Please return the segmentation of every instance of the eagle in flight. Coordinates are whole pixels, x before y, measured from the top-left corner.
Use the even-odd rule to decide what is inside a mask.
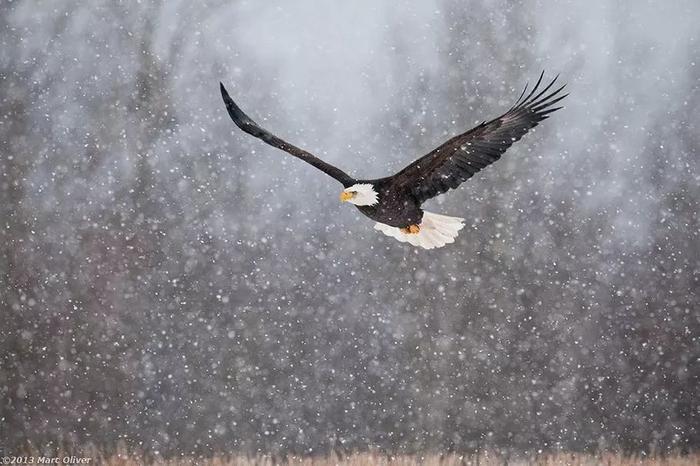
[[[553,106],[569,94],[560,94],[565,84],[550,92],[558,77],[556,77],[540,91],[544,71],[530,92],[527,85],[514,105],[500,116],[490,121],[484,122],[464,133],[450,139],[426,155],[418,159],[394,175],[377,179],[356,179],[338,168],[323,161],[310,153],[291,144],[262,128],[239,108],[229,95],[224,86],[220,83],[221,93],[230,117],[241,130],[314,166],[341,183],[345,189],[340,193],[340,200],[354,204],[363,214],[377,222],[374,228],[400,241],[427,249],[437,248],[453,242],[464,225],[464,219],[431,213],[423,210],[420,205],[431,198],[457,187],[482,169],[499,159],[502,154],[528,131],[561,107]]]

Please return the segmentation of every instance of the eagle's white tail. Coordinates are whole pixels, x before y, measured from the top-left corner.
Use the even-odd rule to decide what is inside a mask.
[[[419,233],[405,233],[399,228],[380,223],[375,224],[375,229],[402,242],[407,242],[415,246],[419,246],[426,249],[431,249],[440,247],[453,242],[464,225],[462,218],[446,216],[425,211],[423,217]]]

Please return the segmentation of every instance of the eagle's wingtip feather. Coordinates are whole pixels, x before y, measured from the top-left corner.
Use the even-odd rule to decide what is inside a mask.
[[[221,81],[220,84],[220,91],[225,101],[228,99],[230,99],[230,97],[223,83]]]

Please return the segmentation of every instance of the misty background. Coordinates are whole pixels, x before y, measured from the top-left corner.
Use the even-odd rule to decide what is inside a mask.
[[[91,444],[165,454],[257,453],[321,453],[376,448],[390,452],[499,450],[506,451],[568,450],[687,451],[700,446],[700,182],[699,3],[695,1],[423,1],[285,2],[219,1],[14,1],[0,2],[0,446],[8,453],[28,443],[42,449]],[[428,210],[468,219],[455,244],[426,252],[381,235],[356,209],[338,203],[341,185],[317,170],[237,130],[227,116],[217,86],[221,80],[239,105],[264,127],[360,178],[388,176],[458,133],[504,112],[543,69],[569,83],[565,107],[508,151],[502,159],[454,191],[427,203]]]

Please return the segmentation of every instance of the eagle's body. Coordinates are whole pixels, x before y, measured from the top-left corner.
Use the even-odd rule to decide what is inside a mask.
[[[358,180],[307,152],[275,136],[255,123],[232,100],[221,84],[221,92],[228,111],[235,124],[244,131],[311,164],[342,183],[345,188],[341,194],[341,200],[353,203],[366,216],[377,222],[375,228],[399,240],[428,249],[439,247],[454,241],[463,224],[463,219],[422,211],[422,202],[456,187],[479,171],[495,161],[514,143],[528,131],[561,107],[551,107],[567,95],[559,95],[564,85],[548,94],[556,78],[535,96],[543,78],[542,74],[537,83],[526,97],[527,86],[514,106],[501,116],[454,137],[392,176],[370,180]]]
[[[420,225],[423,216],[423,212],[418,201],[403,187],[395,183],[391,177],[374,180],[359,180],[356,184],[371,184],[378,196],[378,203],[370,205],[357,205],[356,207],[365,215],[375,221],[384,224],[394,227],[401,228],[410,225]]]

